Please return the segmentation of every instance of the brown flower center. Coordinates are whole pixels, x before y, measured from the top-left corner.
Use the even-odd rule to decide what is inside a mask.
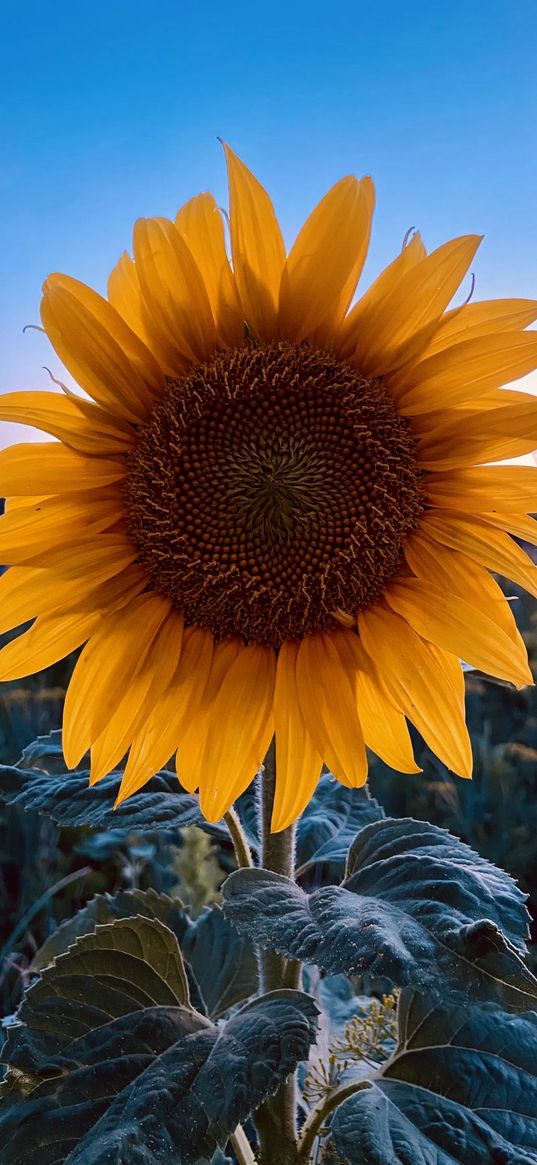
[[[400,566],[404,536],[417,525],[423,499],[410,423],[396,412],[393,401],[379,380],[369,380],[325,350],[275,341],[261,347],[247,344],[233,352],[219,354],[170,386],[140,434],[126,481],[127,525],[154,587],[172,598],[187,620],[210,629],[217,638],[239,633],[245,640],[278,646],[287,638],[301,638],[308,631],[336,627],[335,611],[355,613],[374,602]]]

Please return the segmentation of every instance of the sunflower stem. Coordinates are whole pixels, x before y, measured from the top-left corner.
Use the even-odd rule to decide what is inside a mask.
[[[255,1112],[255,1123],[259,1139],[260,1165],[298,1165],[299,1160],[297,1142],[296,1111],[296,1081],[293,1073],[275,1095]],[[293,879],[295,852],[295,831],[294,826],[277,833],[271,833],[271,822],[276,780],[275,747],[273,741],[266,756],[261,777],[260,810],[261,857],[262,867]],[[260,950],[258,954],[260,985],[263,992],[299,986],[301,967],[299,963],[289,960],[273,951]]]
[[[238,1125],[230,1138],[230,1142],[233,1148],[238,1161],[240,1165],[257,1165],[256,1159],[242,1126]]]
[[[233,844],[238,867],[253,867],[254,863],[248,841],[238,814],[233,805],[224,815],[224,820],[229,830]]]
[[[351,1083],[339,1086],[322,1099],[310,1113],[302,1128],[298,1143],[299,1147],[299,1160],[302,1165],[310,1165],[315,1142],[322,1130],[326,1120],[333,1110],[357,1092],[370,1087],[370,1081],[355,1081]]]

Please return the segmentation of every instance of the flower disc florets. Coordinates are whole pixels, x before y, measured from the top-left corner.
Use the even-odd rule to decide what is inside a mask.
[[[188,621],[208,628],[216,638],[237,634],[247,641],[281,646],[281,641],[335,626],[338,609],[355,613],[373,603],[400,566],[403,537],[416,526],[423,505],[414,441],[408,421],[397,414],[392,400],[380,381],[368,379],[324,350],[275,341],[262,346],[251,344],[216,356],[181,379],[170,381],[168,391],[155,407],[150,421],[140,432],[125,486],[128,528],[155,587],[172,598]]]

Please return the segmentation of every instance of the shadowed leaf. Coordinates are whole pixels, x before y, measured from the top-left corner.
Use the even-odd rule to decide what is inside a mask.
[[[6,803],[47,815],[59,826],[68,827],[88,826],[96,830],[114,829],[129,833],[142,834],[164,828],[175,829],[194,824],[204,825],[197,797],[183,791],[174,773],[163,771],[151,779],[140,793],[130,798],[115,811],[113,807],[122,775],[114,773],[90,788],[88,771],[49,774],[41,771],[23,770],[16,767],[0,766],[0,796]]]
[[[237,1124],[276,1090],[301,1059],[306,1059],[315,1036],[317,1008],[309,997],[298,991],[274,992],[255,1000],[218,1027],[191,1009],[185,1000],[178,972],[180,958],[175,936],[155,918],[119,919],[78,940],[28,991],[19,1013],[20,1023],[10,1030],[2,1059],[9,1064],[0,1106],[0,1137],[5,1165],[87,1165],[107,1165],[119,1159],[149,1165],[193,1165],[224,1147]]]
[[[371,797],[366,787],[359,789],[351,789],[342,785],[329,774],[325,774],[321,778],[314,794],[297,824],[297,863],[299,876],[315,866],[322,866],[324,875],[330,873],[330,881],[339,881],[343,876],[348,850],[358,831],[372,822],[384,817],[384,811],[375,799]]]
[[[195,921],[189,921],[180,945],[182,952],[192,970],[209,1014],[214,1020],[224,1014],[228,1009],[256,993],[258,981],[257,972],[257,961],[253,946],[246,937],[241,937],[217,905],[205,909]]]
[[[111,831],[118,842],[130,834],[153,833],[161,829],[175,830],[195,824],[220,841],[232,843],[226,822],[208,823],[200,812],[198,796],[187,793],[180,784],[175,773],[164,769],[147,782],[143,789],[114,810],[114,805],[121,781],[122,771],[113,772],[90,789],[88,756],[84,757],[75,771],[67,770],[62,752],[61,731],[53,731],[47,736],[39,737],[24,749],[21,760],[16,766],[0,766],[0,799],[11,805],[46,815],[61,827],[88,827],[96,831]],[[255,790],[253,784],[238,800],[237,805],[249,842],[255,852],[257,848]]]
[[[403,992],[399,1006],[399,1048],[368,1088],[358,1092],[337,1109],[332,1122],[331,1134],[336,1153],[351,1165],[445,1165],[533,1165],[537,1159],[537,1012],[520,1015],[505,1014],[488,1005],[461,1005],[450,1008],[435,1007],[414,992]]]
[[[34,957],[31,969],[40,971],[66,950],[80,937],[94,931],[97,926],[112,922],[116,918],[142,917],[158,919],[175,934],[185,961],[194,1003],[213,1018],[220,1017],[231,1007],[257,992],[257,960],[252,946],[247,939],[242,938],[217,906],[207,907],[196,920],[191,920],[181,901],[153,891],[134,890],[96,896],[72,918],[67,920],[53,932]]]
[[[40,971],[47,966],[59,955],[64,953],[78,938],[93,932],[97,926],[109,923],[116,919],[124,919],[138,916],[157,919],[170,929],[180,941],[187,926],[187,918],[183,904],[178,900],[150,889],[146,891],[138,890],[122,891],[115,895],[107,894],[97,895],[72,917],[64,921],[49,937],[35,955],[32,964],[33,971]]]
[[[49,734],[38,737],[23,749],[21,759],[17,766],[27,770],[36,770],[51,773],[63,773],[67,772],[62,749],[62,730],[52,730]],[[87,753],[81,760],[75,771],[87,771],[89,757]]]

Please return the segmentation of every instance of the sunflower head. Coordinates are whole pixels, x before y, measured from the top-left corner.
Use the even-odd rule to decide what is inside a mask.
[[[31,628],[0,652],[0,678],[16,679],[81,648],[64,704],[64,751],[72,766],[91,748],[91,781],[99,780],[128,753],[119,799],[136,792],[175,752],[182,785],[200,791],[202,810],[215,821],[248,784],[276,735],[277,779],[273,828],[284,828],[307,804],[324,762],[345,785],[361,785],[367,777],[366,745],[398,771],[417,772],[406,721],[412,722],[444,763],[463,777],[472,771],[460,659],[520,686],[531,680],[523,643],[493,571],[507,576],[537,595],[537,572],[511,535],[537,542],[531,511],[537,510],[537,469],[492,464],[531,450],[537,441],[537,400],[501,387],[537,366],[537,335],[525,329],[537,316],[533,300],[497,300],[448,308],[480,243],[476,236],[460,237],[427,254],[417,234],[352,307],[368,246],[374,198],[371,179],[342,178],[314,209],[288,254],[268,194],[229,149],[230,257],[222,219],[213,197],[203,193],[182,207],[175,220],[145,219],[135,225],[132,258],[124,254],[110,277],[107,300],[68,276],[52,275],[45,282],[41,319],[57,354],[85,392],[81,396],[38,392],[8,394],[0,403],[0,416],[37,425],[56,439],[48,444],[15,446],[0,454],[0,490],[9,500],[0,525],[0,558],[11,567],[0,580],[3,631],[34,618]]]
[[[379,381],[370,381],[323,349],[278,340],[260,344],[249,340],[239,348],[217,354],[184,377],[172,380],[140,435],[125,481],[126,526],[155,589],[169,596],[188,622],[208,628],[217,641],[238,633],[247,643],[267,643],[277,650],[286,639],[301,639],[308,632],[335,628],[337,609],[362,610],[378,599],[387,580],[399,571],[404,535],[416,527],[422,507],[421,480],[410,422],[398,415],[392,399]]]

